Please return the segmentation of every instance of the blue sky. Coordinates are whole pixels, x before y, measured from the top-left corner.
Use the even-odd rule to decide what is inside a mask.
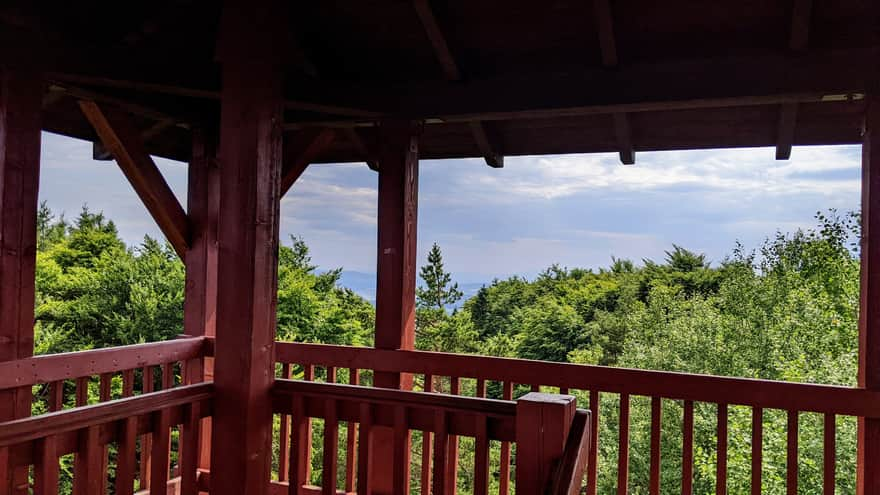
[[[672,242],[705,254],[716,263],[729,253],[737,239],[752,248],[779,229],[786,231],[812,226],[815,211],[834,208],[844,211],[859,208],[860,147],[795,147],[790,161],[775,161],[772,148],[638,153],[636,166],[621,166],[615,154],[507,158],[503,169],[492,169],[479,160],[422,161],[420,172],[419,255],[423,261],[432,242],[441,244],[446,264],[459,280],[476,282],[517,274],[531,276],[553,263],[571,267],[605,267],[613,256],[635,259],[661,259]],[[282,201],[281,241],[286,242],[290,234],[303,237],[312,250],[313,261],[323,268],[339,267],[368,273],[375,272],[377,175],[361,163],[311,166]],[[54,209],[73,218],[84,203],[114,219],[125,242],[136,245],[145,235],[162,236],[114,163],[91,161],[91,144],[51,134],[43,134],[40,197]],[[186,165],[168,160],[156,160],[178,198],[185,205]]]

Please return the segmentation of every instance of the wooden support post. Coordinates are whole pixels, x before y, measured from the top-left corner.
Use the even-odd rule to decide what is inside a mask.
[[[216,333],[218,239],[217,234],[219,214],[220,180],[216,154],[216,137],[197,128],[193,133],[192,152],[188,172],[188,187],[187,206],[191,237],[190,246],[187,250],[185,259],[186,279],[184,301],[184,333],[191,336],[203,336],[214,337]],[[213,380],[214,358],[208,357],[187,362],[185,375],[188,384]],[[199,440],[198,467],[202,469],[210,469],[211,427],[211,418],[204,418],[201,422],[201,430],[193,436]]]
[[[217,312],[215,358],[215,397],[211,465],[212,493],[216,495],[264,495],[268,492],[272,454],[271,444],[272,420],[270,391],[274,378],[274,340],[277,281],[279,200],[283,124],[282,70],[277,47],[284,43],[285,3],[272,0],[230,0],[225,3],[221,21],[218,51],[222,65],[222,83],[220,142],[220,202]]]
[[[859,325],[859,386],[871,390],[880,390],[880,92],[868,95],[862,155],[862,209],[860,318]],[[861,495],[880,495],[880,420],[859,418],[857,469],[857,492]]]
[[[418,137],[420,125],[407,121],[393,121],[380,123],[377,276],[376,321],[375,348],[413,350],[415,335],[416,240],[417,222],[418,161]],[[375,494],[392,494],[394,466],[387,462],[374,462],[371,477]],[[393,459],[393,430],[376,426],[373,433],[372,454],[378,459]],[[393,373],[375,373],[374,384],[378,387],[412,389],[412,375]],[[409,470],[408,448],[405,468]]]
[[[38,198],[41,123],[40,119],[43,87],[42,72],[29,60],[19,63],[2,59],[0,63],[0,362],[20,359],[32,356],[34,341],[33,333],[34,317],[36,244],[36,222]],[[29,416],[31,404],[31,391],[29,386],[0,392],[0,421]],[[15,493],[27,493],[28,469],[16,469],[12,474]]]
[[[551,479],[554,464],[560,460],[564,451],[566,441],[576,408],[576,400],[573,396],[531,392],[517,400],[516,419],[516,440],[517,444],[516,467],[516,493],[540,494],[545,492]]]

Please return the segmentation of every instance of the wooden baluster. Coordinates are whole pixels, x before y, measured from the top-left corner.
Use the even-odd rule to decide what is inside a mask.
[[[694,406],[693,401],[688,400],[684,401],[683,422],[682,462],[682,495],[693,495],[693,442],[694,420]]]
[[[180,451],[179,455],[180,477],[180,484],[179,495],[198,495],[198,476],[201,421],[201,403],[196,402],[191,404],[187,407],[180,435]]]
[[[531,386],[531,391],[534,392],[540,392],[540,386],[541,385],[533,384]]]
[[[310,447],[305,444],[310,444],[311,436],[310,419],[306,416],[303,396],[295,395],[292,401],[292,415],[290,456],[291,460],[289,490],[290,495],[299,495],[299,487],[309,482],[310,472]]]
[[[338,470],[338,428],[337,405],[335,400],[329,399],[324,402],[324,430],[322,484],[322,495],[335,495]],[[328,368],[328,379],[330,379],[330,368]],[[335,381],[335,371],[333,378]]]
[[[162,389],[167,390],[173,388],[175,384],[175,380],[174,363],[165,363],[161,365],[162,381]]]
[[[562,395],[568,395],[569,393],[569,388],[567,387],[559,387],[559,394]]]
[[[751,495],[760,495],[762,492],[762,468],[763,446],[763,409],[759,407],[754,407],[752,411],[752,442],[751,491]]]
[[[99,378],[99,402],[103,403],[111,400],[111,391],[112,373],[102,373]],[[109,446],[105,444],[102,448],[102,473],[108,473],[109,461]],[[102,494],[106,493],[107,483],[102,483]]]
[[[432,471],[431,467],[432,462],[431,458],[431,454],[433,439],[433,433],[429,431],[423,431],[421,459],[421,493],[426,495],[430,493]],[[433,375],[429,374],[425,374],[423,388],[424,392],[433,392]]]
[[[56,436],[49,436],[37,442],[37,446],[34,467],[34,484],[33,491],[34,495],[58,495],[59,470],[59,459],[57,454],[56,441]]]
[[[88,405],[88,390],[90,377],[86,376],[77,378],[75,382],[75,406],[80,407]]]
[[[299,433],[300,441],[290,447],[299,450],[298,458],[302,460],[298,464],[292,463],[292,466],[296,465],[300,471],[299,478],[302,484],[309,484],[311,476],[312,436],[312,423],[311,419],[305,415],[305,404],[303,401],[300,421],[293,417],[292,419],[301,430]],[[303,364],[303,380],[308,381],[314,381],[315,377],[315,372],[314,365],[308,364]]]
[[[726,495],[727,491],[727,459],[728,437],[728,408],[727,404],[718,404],[717,413],[717,452],[716,475],[716,495]]]
[[[360,418],[358,448],[357,491],[358,495],[367,495],[372,493],[372,485],[370,477],[372,458],[369,451],[372,444],[371,438],[372,432],[372,410],[371,405],[367,403],[360,404]],[[421,492],[426,495],[426,491]]]
[[[649,491],[650,495],[659,495],[660,491],[661,471],[661,451],[660,453],[661,441],[662,411],[662,398],[654,396],[651,400],[651,413],[650,468]]]
[[[116,471],[115,490],[115,495],[132,495],[134,492],[134,483],[136,460],[136,453],[137,431],[138,422],[137,417],[133,416],[122,420],[119,436]]]
[[[435,414],[435,420],[434,457],[433,462],[434,466],[433,487],[432,495],[448,495],[449,491],[448,484],[448,478],[444,474],[447,470],[449,440],[447,420],[447,413],[443,410],[438,410]]]
[[[326,369],[326,381],[329,383],[336,383],[337,381],[337,368],[333,366],[328,366]]]
[[[144,490],[149,489],[151,485],[150,475],[152,463],[153,438],[151,433],[147,433],[141,436],[140,454],[141,456],[139,474],[139,489]],[[142,394],[150,393],[154,391],[154,370],[152,366],[145,366],[142,371]]]
[[[788,422],[786,467],[787,475],[787,495],[797,495],[798,491],[798,423],[799,414],[798,411],[790,410],[787,413]]]
[[[170,409],[164,409],[153,414],[153,428],[152,463],[150,473],[150,495],[166,495],[167,491],[170,442]]]
[[[73,489],[73,495],[93,495],[101,492],[102,487],[106,482],[106,473],[102,472],[102,451],[99,441],[99,426],[91,426],[80,431],[78,441],[79,446],[75,459]]]
[[[122,391],[122,397],[129,397],[133,396],[134,390],[134,370],[132,369],[122,371],[122,378],[123,382]]]
[[[487,391],[486,384],[486,380],[482,378],[478,378],[476,384],[476,392],[475,390],[476,397],[485,398]]]
[[[4,446],[0,448],[0,493],[7,494],[13,493],[13,481],[12,474],[13,470],[10,468],[9,447]]]
[[[48,387],[48,407],[50,412],[55,412],[63,409],[63,393],[64,381],[52,381]]]
[[[628,495],[628,489],[629,451],[629,431],[630,401],[629,394],[620,393],[619,418],[619,438],[618,461],[618,476],[617,491],[618,495]]]
[[[488,495],[489,477],[489,442],[487,428],[488,430],[488,417],[479,414],[474,416],[475,422],[475,438],[474,495]]]
[[[357,461],[356,458],[356,448],[357,426],[355,421],[348,421],[346,428],[346,455],[345,478],[345,491],[349,493],[354,491],[355,486]],[[359,370],[355,368],[351,368],[349,372],[349,384],[354,385],[359,385]]]
[[[597,489],[598,455],[599,422],[600,406],[600,393],[597,389],[590,392],[589,403],[589,407],[591,411],[591,444],[588,456],[588,464],[587,468],[588,472],[587,489],[587,495],[596,495]]]
[[[505,441],[501,442],[500,461],[499,488],[499,495],[508,495],[509,491],[510,470],[511,452],[511,446],[510,442]],[[503,400],[512,400],[513,390],[513,383],[508,381],[502,384],[502,396]]]
[[[394,408],[393,457],[393,477],[392,484],[394,493],[398,493],[405,494],[409,493],[409,481],[408,477],[409,471],[407,464],[409,461],[409,447],[410,445],[407,412],[406,408],[402,406],[398,406]]]
[[[828,413],[824,415],[823,469],[823,495],[834,495],[836,482],[836,418],[834,414]]]
[[[278,480],[281,482],[288,481],[289,466],[290,460],[290,450],[289,446],[290,434],[289,430],[290,424],[290,415],[280,414],[279,445],[279,451]],[[281,379],[289,379],[290,375],[290,363],[283,363],[281,367]]]
[[[458,466],[459,454],[459,439],[457,435],[449,435],[448,458],[446,468],[446,475],[447,479],[446,484],[447,489],[451,495],[455,495],[457,492]],[[460,395],[460,377],[450,376],[450,391],[451,395]]]

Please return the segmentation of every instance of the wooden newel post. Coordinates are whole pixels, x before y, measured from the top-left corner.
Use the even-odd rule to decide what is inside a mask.
[[[572,396],[531,392],[517,400],[516,419],[516,493],[540,494],[546,491],[556,464],[561,459],[574,415],[576,410],[576,398]]]

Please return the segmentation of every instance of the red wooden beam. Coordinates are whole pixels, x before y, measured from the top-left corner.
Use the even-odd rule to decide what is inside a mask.
[[[284,196],[313,160],[332,144],[336,134],[333,130],[325,128],[321,129],[307,129],[292,133],[283,144],[283,166],[281,176],[280,196]]]
[[[457,63],[441,30],[428,0],[413,0],[414,7],[423,26],[426,35],[431,44],[436,57],[441,67],[446,80],[451,81],[460,81],[463,77],[462,72]],[[498,168],[503,167],[503,156],[493,146],[483,122],[476,120],[469,123],[474,140],[489,167]]]
[[[415,337],[415,295],[417,262],[416,251],[418,176],[418,134],[421,126],[407,121],[388,121],[380,123],[379,158],[378,245],[375,347],[382,349],[413,349]],[[393,493],[394,469],[389,463],[373,463],[372,483],[377,493]],[[393,431],[386,428],[376,428],[373,435],[372,454],[380,459],[392,459]],[[396,373],[376,373],[374,383],[377,387],[411,389],[411,375]]]
[[[794,0],[792,12],[792,18],[789,41],[789,48],[794,52],[802,52],[807,49],[808,45],[812,6],[812,0]],[[782,104],[778,125],[776,151],[776,160],[788,160],[790,156],[796,127],[798,106],[796,102]]]
[[[600,47],[602,64],[606,67],[617,67],[619,60],[616,45],[611,8],[608,0],[593,0],[593,8]],[[618,146],[621,163],[632,166],[635,162],[635,154],[628,115],[623,112],[614,112],[612,116],[613,127]]]
[[[0,362],[18,360],[32,355],[34,342],[33,332],[35,289],[36,233],[40,156],[41,112],[43,85],[42,73],[30,60],[20,61],[0,60]],[[0,421],[29,416],[31,405],[31,387],[20,387],[0,392]],[[28,471],[18,469],[10,473],[16,487],[27,486]],[[27,489],[16,488],[14,493],[27,493]]]
[[[862,156],[862,194],[861,277],[859,323],[859,386],[872,391],[880,391],[880,304],[876,304],[880,297],[880,241],[876,240],[880,232],[880,91],[868,95],[868,107],[865,120],[865,129]],[[859,419],[857,469],[858,491],[860,495],[880,495],[880,419]],[[880,89],[880,78],[878,78],[878,89]]]
[[[339,130],[342,134],[351,144],[357,151],[371,170],[378,171],[378,164],[375,157],[375,152],[370,148],[356,129],[352,127],[347,127]]]
[[[187,206],[191,232],[191,244],[186,253],[185,263],[186,279],[184,301],[184,333],[188,335],[214,337],[216,333],[218,260],[219,243],[217,235],[219,217],[220,177],[216,153],[216,136],[201,129],[195,129],[192,135],[192,151],[188,171],[188,189]],[[211,418],[205,418],[198,427],[198,431],[189,433],[199,445],[187,449],[199,449],[195,454],[198,467],[202,469],[210,469],[211,429]],[[186,361],[186,379],[188,384],[213,380],[214,361],[211,356]]]
[[[220,136],[220,196],[218,297],[215,356],[215,402],[211,461],[213,480],[212,494],[221,495],[265,495],[268,489],[272,458],[272,418],[270,388],[274,380],[274,354],[273,349],[276,313],[280,179],[282,155],[283,86],[282,63],[277,45],[285,39],[287,16],[284,2],[277,0],[231,0],[224,3],[217,48],[222,68],[222,86]]]
[[[189,246],[189,229],[186,214],[152,159],[144,148],[140,133],[125,113],[115,109],[102,107],[92,101],[80,101],[80,107],[109,152],[113,155],[122,171],[169,242],[182,259],[186,257],[186,251]]]

